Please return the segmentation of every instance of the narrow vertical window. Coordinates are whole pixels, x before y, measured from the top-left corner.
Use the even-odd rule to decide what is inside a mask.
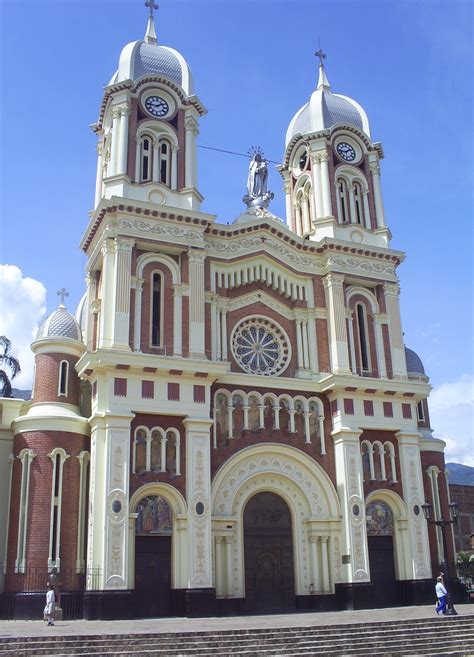
[[[161,310],[162,298],[162,276],[158,273],[154,273],[152,279],[152,346],[157,347],[161,346],[162,342],[161,327],[161,322],[162,314]]]
[[[355,221],[358,223],[364,225],[363,205],[362,190],[360,183],[355,182],[354,185],[354,196],[355,214],[356,212]]]
[[[338,195],[340,211],[340,221],[343,223],[349,221],[349,212],[347,196],[347,185],[344,179],[339,179],[338,184]]]
[[[80,480],[78,516],[78,534],[76,556],[76,573],[84,572],[85,568],[85,562],[86,542],[87,538],[86,531],[86,518],[88,498],[89,480],[89,471],[90,455],[87,451],[83,451],[77,456],[80,466]]]
[[[417,413],[418,419],[420,422],[424,422],[425,418],[424,414],[423,403],[424,402],[420,401],[417,404]]]
[[[61,361],[59,369],[59,377],[58,396],[67,396],[68,392],[68,379],[69,363],[66,361]]]
[[[170,187],[170,155],[171,151],[170,144],[166,141],[161,141],[159,147],[159,178],[160,182]]]
[[[141,182],[147,182],[151,180],[151,176],[152,150],[152,142],[150,138],[144,136],[141,146],[141,174],[140,176]]]
[[[356,307],[357,321],[359,344],[360,350],[361,366],[363,371],[369,371],[369,358],[368,343],[367,326],[364,306],[361,304],[357,304]]]
[[[21,461],[22,465],[22,472],[20,490],[19,519],[18,528],[17,556],[15,563],[15,572],[19,572],[24,573],[26,561],[25,557],[26,549],[27,520],[28,518],[28,502],[29,492],[30,472],[31,464],[36,455],[30,449],[23,449],[20,453],[18,457]]]
[[[63,470],[64,463],[68,456],[62,448],[56,448],[48,455],[51,459],[53,468],[52,475],[51,509],[50,520],[50,539],[48,565],[49,568],[56,568],[59,572],[60,564],[61,517],[62,498]]]

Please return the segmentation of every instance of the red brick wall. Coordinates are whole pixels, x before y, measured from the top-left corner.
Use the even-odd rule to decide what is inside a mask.
[[[35,403],[48,401],[55,402],[57,401],[71,404],[78,405],[80,392],[79,380],[75,371],[74,367],[77,362],[78,358],[74,356],[57,353],[49,353],[47,354],[38,354],[35,358],[36,367],[35,371],[34,394],[33,400]],[[69,363],[67,395],[58,396],[60,364],[62,360]]]
[[[76,457],[84,450],[89,451],[90,441],[88,437],[77,434],[54,431],[38,431],[19,434],[14,437],[14,457],[18,456],[22,449],[30,448],[36,455],[31,464],[28,503],[28,513],[25,557],[27,570],[37,568],[46,572],[49,554],[53,464],[48,455],[54,448],[61,447],[70,457],[64,461],[61,515],[61,531],[60,548],[61,570],[75,570],[76,564],[77,534],[79,503],[80,463]],[[20,494],[21,488],[22,462],[16,457],[13,466],[9,535],[7,558],[7,590],[23,590],[26,574],[9,575],[14,569],[17,550]],[[46,582],[39,582],[42,591]]]

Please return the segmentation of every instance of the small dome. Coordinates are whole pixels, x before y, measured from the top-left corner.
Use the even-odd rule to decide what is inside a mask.
[[[370,137],[370,129],[367,115],[361,106],[351,98],[338,94],[331,93],[329,84],[323,67],[321,67],[319,81],[317,90],[313,92],[310,101],[300,108],[291,121],[286,134],[285,146],[298,134],[307,134],[324,130],[339,124],[350,125],[364,132]]]
[[[406,347],[405,348],[405,352],[407,367],[407,371],[409,375],[412,374],[426,376],[425,370],[422,362],[419,356],[412,350]]]
[[[81,330],[79,325],[74,316],[69,313],[64,305],[60,305],[57,310],[51,313],[41,324],[37,333],[36,340],[51,338],[68,338],[82,342]]]
[[[183,89],[188,97],[194,93],[192,73],[187,63],[181,54],[172,48],[151,43],[145,39],[129,43],[123,49],[120,56],[119,67],[109,84],[113,84],[127,80],[135,81],[146,75],[152,75],[166,78]]]

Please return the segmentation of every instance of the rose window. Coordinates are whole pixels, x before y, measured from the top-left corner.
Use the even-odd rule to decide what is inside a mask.
[[[234,329],[232,339],[232,350],[235,359],[242,369],[250,374],[254,374],[270,376],[282,373],[287,366],[290,359],[290,351],[288,339],[281,328],[275,323],[270,320],[261,318],[248,318],[242,322]]]

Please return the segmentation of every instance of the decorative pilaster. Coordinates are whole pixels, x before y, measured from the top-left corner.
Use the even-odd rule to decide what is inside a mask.
[[[198,186],[197,185],[196,156],[195,151],[196,150],[195,139],[199,132],[197,121],[192,117],[188,117],[185,121],[185,187],[190,188]]]
[[[134,325],[133,348],[137,352],[141,351],[141,328],[142,306],[142,296],[144,280],[143,278],[133,277],[131,279],[131,288],[135,290],[134,319]]]
[[[102,197],[102,191],[103,169],[104,164],[103,159],[103,142],[100,140],[97,144],[97,167],[96,178],[95,201],[95,206],[96,208]]]
[[[189,346],[189,350],[192,356],[205,356],[205,295],[204,272],[204,264],[206,255],[204,251],[198,250],[190,249],[188,253],[189,269],[190,293],[189,303],[190,307]]]
[[[173,284],[174,300],[173,338],[174,350],[174,356],[182,356],[182,336],[183,332],[182,319],[182,303],[184,292],[184,286],[179,284]]]
[[[384,291],[389,327],[393,374],[394,378],[406,378],[407,374],[405,353],[401,321],[399,300],[400,288],[397,283],[393,284],[387,283],[384,286]]]
[[[328,154],[324,152],[319,155],[319,157],[321,164],[321,182],[322,200],[322,204],[323,216],[326,217],[332,216],[332,207],[330,187],[328,162],[329,158]]]
[[[213,421],[188,418],[183,420],[186,430],[186,493],[189,511],[188,534],[188,556],[189,588],[212,588],[211,530],[210,439],[210,428]]]
[[[323,217],[322,191],[321,178],[321,160],[318,154],[312,156],[311,160],[312,162],[312,177],[315,201],[315,205],[316,219]]]
[[[381,190],[380,177],[380,166],[377,161],[370,164],[370,169],[372,176],[373,187],[374,193],[374,199],[376,211],[376,222],[378,228],[386,228],[383,203]]]
[[[129,106],[125,105],[120,107],[120,124],[119,137],[118,160],[118,167],[117,174],[125,174],[127,171],[128,145],[129,121],[131,110]]]
[[[323,284],[326,291],[330,344],[331,368],[333,373],[350,373],[347,344],[347,339],[346,318],[343,286],[344,278],[342,275],[329,272],[323,279]]]
[[[285,181],[283,186],[283,190],[285,195],[285,199],[286,217],[288,225],[292,226],[295,231],[294,223],[293,225],[294,219],[292,209],[292,199],[291,197],[292,187],[291,183],[289,179],[289,172],[285,172]]]
[[[388,318],[385,314],[373,314],[375,334],[376,351],[379,373],[380,378],[386,378],[387,376],[386,363],[383,340],[382,325],[386,323]]]
[[[135,243],[133,239],[117,237],[115,241],[115,283],[114,287],[115,317],[113,328],[113,347],[116,348],[129,350],[130,299],[131,287],[131,264],[132,250]]]
[[[121,111],[120,107],[112,107],[112,115],[113,119],[112,126],[112,139],[110,160],[110,164],[108,174],[109,176],[116,175],[117,171],[118,163],[118,157],[120,145],[120,121]]]
[[[112,344],[111,337],[113,333],[112,323],[114,318],[114,290],[115,268],[115,247],[112,239],[106,238],[102,245],[102,255],[103,259],[102,272],[101,299],[101,305],[99,335],[98,344],[99,348],[110,348]]]

